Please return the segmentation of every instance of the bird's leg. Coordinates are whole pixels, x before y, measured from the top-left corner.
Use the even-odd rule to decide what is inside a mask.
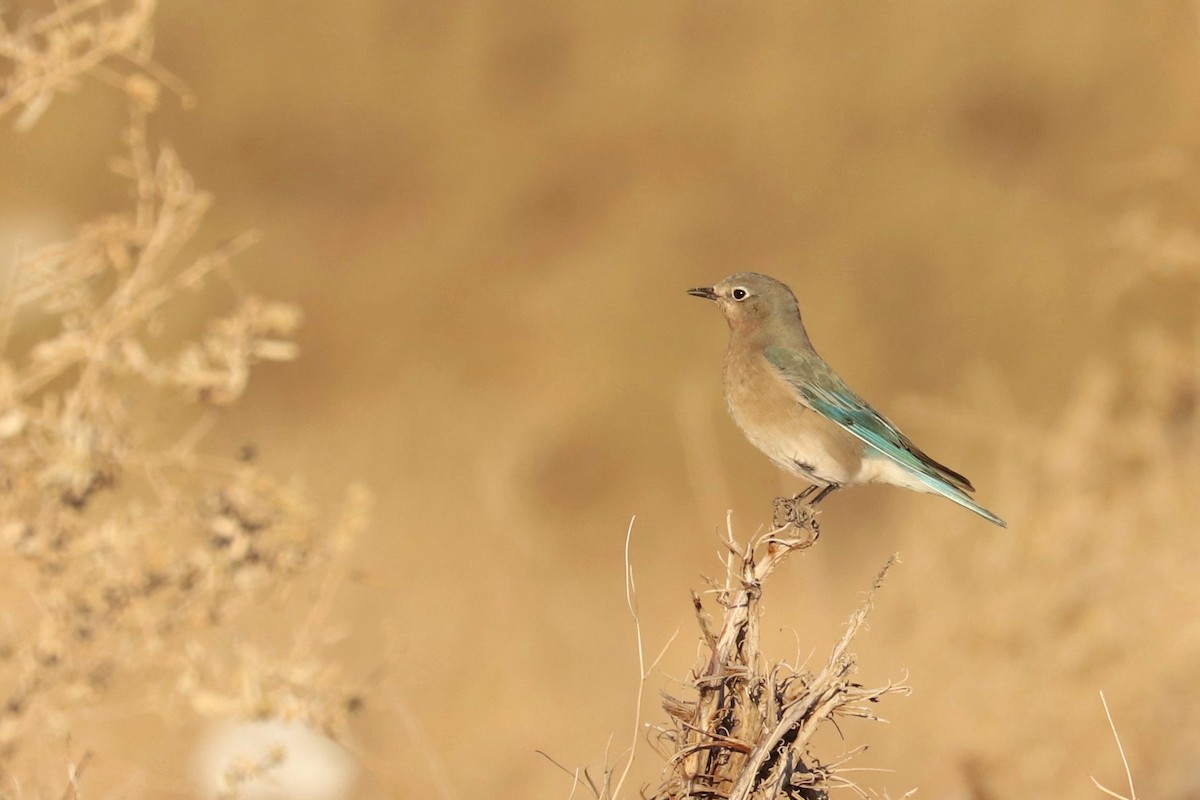
[[[830,483],[821,489],[809,503],[809,507],[816,507],[827,495],[840,488],[840,485],[835,483]]]
[[[817,484],[810,484],[808,487],[799,493],[793,496],[792,501],[794,502],[798,502],[802,501],[811,495],[819,488]]]

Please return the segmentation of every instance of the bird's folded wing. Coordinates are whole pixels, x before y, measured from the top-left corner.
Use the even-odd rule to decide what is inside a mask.
[[[796,390],[803,404],[829,419],[880,453],[910,470],[920,479],[948,484],[959,491],[974,491],[966,478],[935,461],[921,451],[890,422],[859,397],[816,355],[806,356],[788,347],[770,346],[764,349],[764,356]]]
[[[965,492],[974,490],[966,478],[933,460],[921,451],[893,425],[850,390],[842,380],[814,353],[803,354],[787,347],[769,346],[763,351],[767,360],[795,390],[801,403],[832,421],[879,453],[905,468],[932,491],[974,512],[1000,527],[1008,527],[1002,519],[973,501]]]

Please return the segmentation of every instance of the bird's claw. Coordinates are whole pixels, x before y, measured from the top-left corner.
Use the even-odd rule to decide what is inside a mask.
[[[820,530],[813,507],[805,501],[812,491],[811,489],[790,498],[784,497],[775,498],[772,525],[773,529],[779,531],[790,530],[797,533],[805,529],[811,532],[811,539],[805,546],[809,546],[819,538]]]

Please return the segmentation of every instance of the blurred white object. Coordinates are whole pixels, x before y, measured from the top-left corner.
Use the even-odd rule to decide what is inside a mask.
[[[233,798],[240,800],[340,800],[347,797],[357,774],[355,759],[345,748],[298,722],[265,721],[261,722],[228,722],[213,725],[196,746],[192,762],[192,774],[197,796],[204,799]]]

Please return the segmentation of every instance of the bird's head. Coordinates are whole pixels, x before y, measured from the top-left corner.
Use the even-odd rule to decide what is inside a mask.
[[[801,323],[797,299],[787,285],[768,276],[758,273],[746,272],[731,275],[713,286],[690,289],[687,294],[714,301],[723,313],[730,328],[734,333],[755,331],[765,325],[784,325]]]

